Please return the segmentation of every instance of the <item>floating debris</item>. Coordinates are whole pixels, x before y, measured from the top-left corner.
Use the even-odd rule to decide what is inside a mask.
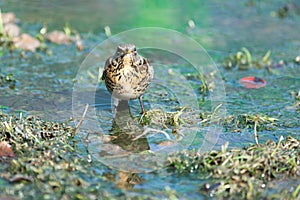
[[[239,82],[246,88],[251,89],[256,89],[266,86],[266,81],[263,79],[258,77],[251,76],[247,77],[241,78]]]

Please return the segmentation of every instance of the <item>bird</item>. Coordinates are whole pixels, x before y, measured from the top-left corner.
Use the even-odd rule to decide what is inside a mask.
[[[143,104],[142,96],[152,81],[154,76],[154,71],[148,60],[142,56],[138,54],[135,44],[118,44],[115,54],[110,57],[106,60],[105,65],[101,79],[104,80],[107,89],[111,94],[113,98],[114,106],[114,119],[116,119],[117,107],[120,101],[125,100],[128,102],[130,100],[139,99],[141,110],[144,115],[145,111]]]

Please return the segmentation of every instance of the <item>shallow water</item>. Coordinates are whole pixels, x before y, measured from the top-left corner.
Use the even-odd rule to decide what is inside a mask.
[[[226,96],[222,100],[226,107],[227,115],[234,114],[263,114],[279,119],[278,126],[272,131],[259,131],[259,141],[263,142],[269,139],[276,140],[281,136],[291,135],[299,139],[300,125],[299,114],[292,107],[294,100],[290,93],[299,91],[300,85],[300,68],[298,64],[293,64],[291,60],[300,54],[300,16],[297,9],[291,10],[287,18],[272,17],[279,7],[283,5],[285,1],[264,1],[259,3],[255,1],[252,7],[246,4],[253,1],[240,2],[215,0],[208,2],[191,1],[186,5],[182,6],[180,1],[165,2],[153,1],[147,3],[135,0],[127,1],[83,1],[70,1],[41,1],[1,0],[0,5],[2,12],[12,11],[17,15],[24,32],[37,33],[45,22],[48,26],[48,30],[61,29],[68,23],[82,34],[85,47],[84,52],[78,52],[74,45],[64,46],[49,44],[48,49],[52,51],[52,55],[48,55],[44,52],[26,53],[24,58],[20,58],[18,52],[1,56],[0,71],[6,73],[13,73],[18,81],[15,90],[0,89],[1,94],[0,105],[8,107],[11,112],[18,111],[23,111],[29,114],[36,114],[47,119],[63,121],[72,116],[73,79],[77,77],[79,67],[92,48],[106,39],[103,28],[109,26],[113,34],[137,27],[159,26],[176,30],[185,33],[200,43],[216,61],[244,46],[251,50],[252,54],[263,56],[266,51],[270,49],[274,60],[286,60],[288,64],[274,70],[273,75],[264,70],[253,69],[244,71],[232,70],[225,70],[218,65],[218,69],[224,81]],[[194,74],[198,72],[186,60],[170,53],[152,49],[141,50],[142,54],[149,58],[153,64],[161,66],[157,71],[156,82],[145,96],[145,102],[146,108],[155,108],[162,107],[169,111],[176,106],[176,95],[165,88],[160,87],[159,82],[173,84],[168,78],[168,68],[182,75]],[[140,174],[146,181],[140,185],[135,185],[135,189],[123,191],[129,196],[134,197],[141,195],[157,198],[167,198],[165,192],[158,192],[167,185],[174,190],[181,199],[189,195],[199,198],[199,186],[204,183],[205,179],[196,178],[192,175],[179,177],[162,170],[157,173]],[[102,123],[103,131],[108,133],[111,127],[111,99],[103,84],[99,84],[96,92],[90,83],[80,85],[80,91],[77,95],[81,97],[82,104],[87,103],[94,105],[98,112],[98,120]],[[214,148],[218,148],[227,141],[231,142],[229,147],[242,147],[254,142],[252,130],[244,130],[240,133],[225,132],[221,134]],[[239,79],[248,75],[262,77],[267,81],[267,86],[256,90],[246,89],[239,84]],[[203,142],[206,130],[199,131],[190,148],[199,148]],[[195,93],[197,92],[200,81],[196,79],[187,81]],[[212,111],[211,103],[207,97],[207,102],[200,105],[200,110]],[[138,116],[139,111],[138,102],[134,101],[130,104],[134,114]],[[187,21],[193,19],[196,25],[194,29],[189,29]],[[96,78],[98,72],[95,65],[91,72]],[[165,99],[156,101],[158,95],[165,95]],[[300,184],[298,180],[289,182],[294,185]],[[96,101],[86,98],[96,95]],[[77,113],[82,113],[85,107],[81,107]],[[175,80],[175,84],[181,84],[180,80]],[[159,94],[154,93],[157,88]],[[99,66],[104,64],[100,61]],[[87,80],[90,75],[86,74]],[[107,58],[96,58],[102,60]]]

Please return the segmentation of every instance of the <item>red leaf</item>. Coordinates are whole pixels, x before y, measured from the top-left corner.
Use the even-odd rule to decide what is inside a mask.
[[[253,89],[251,88],[257,89],[265,86],[266,85],[266,81],[264,79],[252,76],[247,77],[241,78],[239,82],[245,87],[249,89]]]

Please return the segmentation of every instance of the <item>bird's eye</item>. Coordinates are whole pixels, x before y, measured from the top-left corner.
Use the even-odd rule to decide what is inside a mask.
[[[140,59],[138,63],[140,65],[144,64],[143,63],[143,59]]]
[[[136,51],[136,48],[134,48],[133,51]]]

